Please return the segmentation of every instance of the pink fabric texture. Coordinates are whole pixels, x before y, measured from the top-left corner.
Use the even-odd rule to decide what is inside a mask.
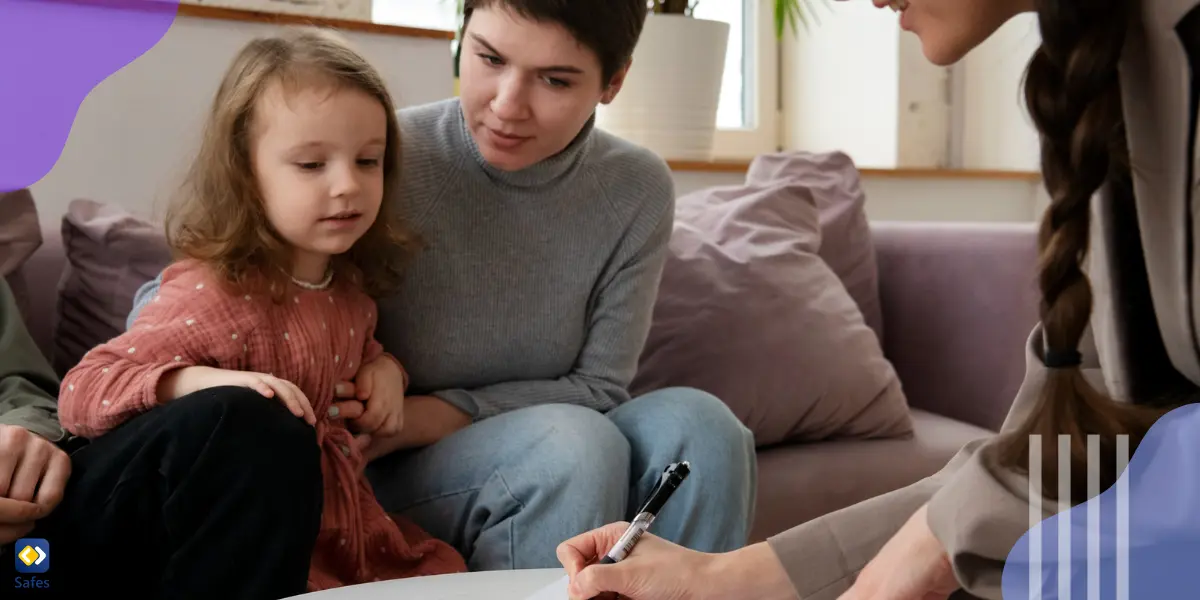
[[[312,403],[317,417],[316,432],[324,478],[324,511],[309,578],[309,591],[376,580],[466,571],[465,562],[453,548],[423,532],[415,524],[384,513],[363,473],[364,461],[343,421],[327,417],[336,381],[353,380],[360,365],[378,359],[392,360],[373,337],[378,315],[373,301],[344,278],[336,278],[333,286],[320,292],[291,288],[282,304],[275,304],[268,296],[230,294],[210,270],[197,262],[183,261],[167,268],[159,295],[146,305],[131,329],[92,350],[64,377],[59,404],[63,425],[77,435],[93,438],[158,405],[157,390],[160,377],[173,370],[195,365],[272,374],[296,384]]]
[[[871,297],[862,302],[878,311],[873,255],[868,232],[854,233],[829,245],[830,261],[822,259],[823,223],[844,222],[843,232],[866,226],[854,166],[841,156],[796,153],[756,158],[744,185],[709,188],[678,198],[676,221],[649,336],[632,388],[635,394],[676,385],[696,387],[720,397],[755,435],[758,446],[794,441],[903,436],[912,433],[912,421],[898,375],[883,353],[879,339],[830,262],[851,272],[858,289]]]

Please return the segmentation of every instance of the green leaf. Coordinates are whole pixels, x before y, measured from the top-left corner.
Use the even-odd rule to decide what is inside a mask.
[[[790,29],[793,34],[799,33],[801,23],[807,29],[810,24],[809,20],[810,10],[815,2],[821,2],[825,0],[774,0],[774,18],[775,32],[777,39],[782,39],[786,29]]]

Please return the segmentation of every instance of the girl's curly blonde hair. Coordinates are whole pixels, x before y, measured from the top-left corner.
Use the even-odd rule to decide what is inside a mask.
[[[383,163],[383,199],[377,219],[347,253],[332,257],[336,272],[351,271],[367,293],[378,298],[392,291],[400,282],[403,265],[420,247],[417,238],[400,219],[394,202],[400,174],[400,133],[393,102],[379,73],[341,37],[325,29],[292,26],[279,35],[252,40],[233,59],[214,98],[198,152],[166,217],[166,238],[177,258],[190,258],[207,264],[238,289],[271,287],[279,299],[288,286],[292,248],[269,223],[252,167],[250,144],[255,105],[268,86],[276,82],[288,87],[320,84],[360,90],[379,100],[387,114],[387,140]]]

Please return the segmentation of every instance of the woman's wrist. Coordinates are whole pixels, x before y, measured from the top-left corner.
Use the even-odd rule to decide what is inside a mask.
[[[406,419],[405,428],[409,430],[408,442],[412,445],[423,446],[432,444],[470,424],[470,417],[461,411],[436,396],[411,396],[406,399]]]
[[[772,548],[765,541],[730,552],[712,555],[704,580],[708,582],[709,598],[743,598],[755,600],[796,600],[796,592],[782,564]]]

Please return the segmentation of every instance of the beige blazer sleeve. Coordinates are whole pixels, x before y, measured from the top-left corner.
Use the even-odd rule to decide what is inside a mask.
[[[927,501],[944,484],[944,480],[960,467],[968,453],[960,453],[939,473],[906,487],[881,495],[809,521],[768,539],[768,543],[779,558],[801,600],[834,600],[851,586],[858,573],[910,516]]]
[[[929,526],[945,547],[959,582],[968,593],[979,598],[1001,600],[1001,582],[1005,560],[1016,543],[1034,525],[1030,521],[1029,479],[1024,475],[999,467],[993,457],[997,438],[992,437],[962,451],[960,466],[930,498],[927,512]],[[1041,356],[1041,329],[1038,325],[1026,343],[1027,374],[1000,431],[1007,431],[1021,422],[1036,403],[1039,391],[1043,388],[1046,372]],[[1085,368],[1095,384],[1100,384],[1095,345],[1090,334],[1081,345]],[[1041,502],[1042,510],[1038,522],[1056,514],[1057,504]]]
[[[928,502],[928,522],[934,533],[945,545],[959,582],[967,593],[980,598],[1001,600],[1001,577],[1005,559],[1013,546],[1030,527],[1027,479],[1022,475],[998,468],[990,458],[995,437],[968,443],[940,472],[909,486],[809,521],[767,540],[782,562],[801,600],[834,600],[851,585],[859,572],[917,509]],[[1026,344],[1026,376],[1001,430],[1006,431],[1020,422],[1035,403],[1046,374],[1041,355],[1041,326],[1033,329]],[[1095,345],[1090,330],[1080,347],[1089,379],[1102,386]],[[1051,516],[1049,503],[1043,503],[1043,519]]]

